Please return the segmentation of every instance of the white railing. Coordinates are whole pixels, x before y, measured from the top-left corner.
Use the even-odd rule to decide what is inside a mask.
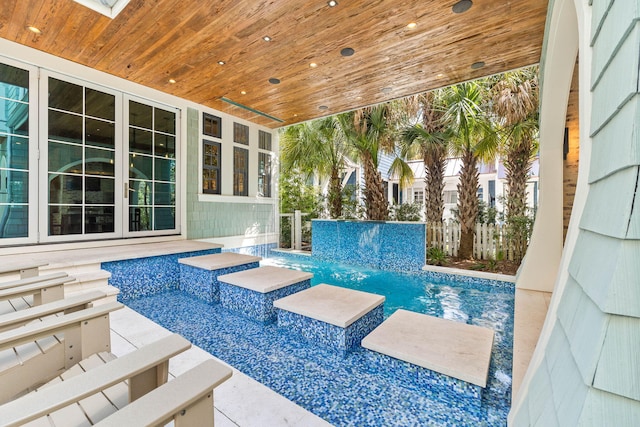
[[[476,224],[474,240],[474,258],[479,260],[500,259],[514,260],[514,249],[506,234],[506,226],[502,225],[486,224]],[[449,256],[457,256],[460,240],[460,224],[452,222],[445,222],[443,223],[431,223],[427,225],[428,247],[436,247],[441,249]]]
[[[302,250],[304,246],[310,245],[310,242],[303,242],[303,226],[307,228],[310,235],[310,224],[306,224],[311,221],[308,220],[303,224],[302,217],[310,215],[308,213],[304,213],[296,209],[293,213],[283,213],[279,214],[280,218],[280,228],[285,227],[282,221],[283,218],[288,218],[288,227],[290,227],[290,233],[289,238],[290,244],[285,243],[283,237],[283,229],[280,230],[280,237],[279,247],[283,248],[288,248],[298,250]]]

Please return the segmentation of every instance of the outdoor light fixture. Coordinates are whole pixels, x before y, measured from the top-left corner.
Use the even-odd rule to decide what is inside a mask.
[[[167,81],[171,84],[175,84],[176,82],[176,80],[172,78]]]
[[[316,68],[317,67],[317,63],[312,62],[313,63],[311,63],[308,65],[312,68]]]
[[[246,95],[247,93],[247,92],[243,90],[242,92],[241,90],[241,94],[243,95]]]
[[[41,30],[34,26],[29,25],[29,26],[26,27],[27,29],[35,34],[41,34]]]
[[[327,110],[328,108],[329,107],[325,105],[321,105],[317,108],[319,108],[319,110]]]
[[[271,37],[267,36],[264,36],[263,39],[264,41],[269,42],[272,40]]]
[[[276,85],[274,84],[279,84],[280,82],[281,81],[277,78],[271,78],[267,81],[270,81],[268,82],[272,84]]]
[[[338,5],[338,2],[335,0],[331,0],[327,2],[327,3],[329,7],[334,7]]]
[[[390,87],[385,87],[381,89],[381,92],[386,94],[392,92],[392,88]]]
[[[458,2],[453,5],[452,10],[455,13],[460,14],[458,13],[463,13],[469,10],[472,6],[473,2],[470,0],[459,0]]]
[[[221,65],[225,65],[225,61],[218,61],[218,64]]]
[[[479,69],[484,67],[485,66],[485,62],[481,61],[480,61],[473,63],[471,66],[472,69]]]
[[[415,22],[409,22],[411,23],[407,24],[407,28],[412,29],[416,28],[417,27],[417,23]]]

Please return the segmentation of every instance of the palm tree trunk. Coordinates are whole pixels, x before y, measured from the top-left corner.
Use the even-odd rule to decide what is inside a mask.
[[[338,168],[332,168],[329,186],[329,192],[328,196],[329,202],[329,213],[331,218],[338,218],[342,216],[342,192],[341,181]]]
[[[458,187],[458,202],[459,218],[461,229],[460,246],[458,256],[462,259],[471,259],[473,256],[473,243],[475,227],[478,211],[478,201],[477,194],[479,186],[479,176],[477,168],[477,159],[471,150],[466,150],[462,157],[462,165]]]
[[[367,219],[372,220],[387,220],[388,208],[384,196],[384,187],[382,178],[380,173],[375,166],[372,158],[369,153],[363,153],[362,157],[362,161],[364,169],[365,186],[364,193],[366,211]]]
[[[425,216],[427,224],[442,224],[443,220],[444,206],[443,194],[444,186],[444,176],[447,162],[444,150],[435,150],[424,156],[425,178]],[[428,245],[435,241],[432,227],[427,227],[427,239]]]
[[[506,221],[509,237],[512,243],[514,260],[519,263],[524,256],[528,245],[528,219],[526,210],[527,208],[527,183],[532,164],[533,141],[529,139],[525,139],[508,151],[504,165],[506,174],[507,186],[506,209]]]

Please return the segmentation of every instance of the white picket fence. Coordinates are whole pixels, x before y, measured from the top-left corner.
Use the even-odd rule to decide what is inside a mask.
[[[500,252],[503,259],[514,260],[514,254],[513,248],[505,234],[505,227],[501,225],[487,224],[476,224],[476,228],[474,240],[474,258],[481,260],[497,259]],[[431,223],[427,224],[428,229],[431,233],[426,234],[431,237],[427,244],[427,248],[436,247],[441,249],[449,256],[457,256],[460,242],[460,224],[452,222],[445,222],[441,223]]]

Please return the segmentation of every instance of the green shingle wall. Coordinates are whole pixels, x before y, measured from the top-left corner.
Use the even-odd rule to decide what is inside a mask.
[[[517,426],[636,426],[640,419],[640,109],[640,4],[637,0],[593,1],[591,23],[593,55],[591,65],[592,82],[591,95],[591,117],[581,118],[581,123],[591,131],[592,141],[581,141],[581,145],[593,143],[589,171],[589,188],[574,252],[566,255],[570,258],[567,280],[558,287],[560,301],[554,318],[548,320],[552,330],[545,345],[543,358],[532,373],[522,404],[511,415],[511,424]],[[586,9],[591,2],[583,0]]]
[[[189,107],[187,114],[187,193],[186,201],[187,217],[187,239],[197,239],[244,235],[251,235],[275,232],[275,209],[273,204],[213,202],[198,202],[198,191],[200,175],[198,168],[198,160],[200,139],[199,124],[200,111]]]

